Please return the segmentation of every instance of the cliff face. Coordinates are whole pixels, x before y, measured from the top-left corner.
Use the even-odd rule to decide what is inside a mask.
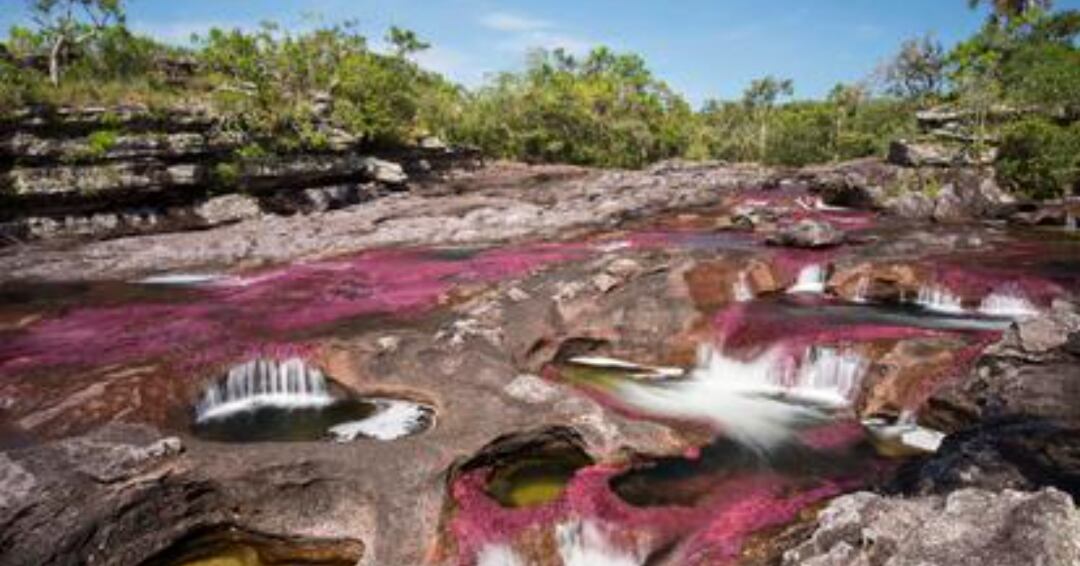
[[[436,174],[452,166],[473,163],[475,157],[431,143],[418,147],[367,152],[362,144],[346,135],[329,136],[324,151],[282,156],[244,155],[248,141],[240,134],[226,130],[207,108],[193,107],[156,111],[135,106],[47,110],[27,108],[0,122],[0,239],[6,243],[64,237],[104,238],[145,233],[208,228],[267,212],[290,214],[323,211],[371,199],[388,192],[403,190],[407,180]]]

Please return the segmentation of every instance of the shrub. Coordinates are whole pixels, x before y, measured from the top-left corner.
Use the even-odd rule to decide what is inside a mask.
[[[997,166],[998,173],[1004,183],[1014,191],[1035,198],[1051,198],[1080,193],[1080,123],[1062,126],[1038,117],[1023,120],[1008,126],[1003,136]]]

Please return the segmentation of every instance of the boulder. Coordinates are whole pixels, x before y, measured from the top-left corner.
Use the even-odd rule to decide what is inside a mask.
[[[910,462],[901,469],[892,487],[907,495],[944,494],[961,488],[977,488],[994,490],[1011,489],[1028,491],[1051,487],[1065,491],[1075,498],[1080,496],[1080,428],[1059,425],[1047,420],[1020,417],[989,422],[947,437],[935,454],[925,459]]]
[[[400,185],[405,183],[408,179],[401,165],[396,163],[372,157],[368,157],[363,160],[363,167],[368,176],[374,181],[390,185]]]
[[[933,566],[1012,566],[1080,564],[1080,515],[1069,496],[1051,488],[1035,493],[966,489],[944,496],[932,496],[909,499],[892,498],[870,493],[859,493],[837,498],[820,514],[818,527],[807,541],[784,554],[784,566],[869,566],[878,564]]]
[[[939,143],[919,142],[911,142],[904,140],[898,140],[890,144],[888,155],[888,162],[903,167],[947,167],[959,163],[962,159],[960,148],[951,148]]]
[[[770,245],[815,249],[838,246],[845,242],[845,234],[828,222],[808,218],[783,228],[777,233],[769,237],[767,241]]]

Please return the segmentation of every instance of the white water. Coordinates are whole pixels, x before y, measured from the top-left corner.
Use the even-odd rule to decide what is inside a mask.
[[[1020,288],[1014,285],[1008,285],[985,297],[978,308],[980,313],[989,316],[1005,318],[1027,318],[1038,316],[1041,311],[1028,299]]]
[[[814,264],[806,266],[801,269],[796,282],[794,286],[788,290],[789,293],[808,293],[819,294],[824,293],[826,285],[826,270],[821,264]]]
[[[295,358],[280,362],[262,359],[254,360],[232,368],[225,379],[208,387],[196,408],[197,421],[203,421],[224,417],[240,412],[253,410],[260,407],[301,408],[320,407],[332,404],[335,400],[329,393],[326,378],[320,370],[308,367],[301,359]]]
[[[754,293],[750,286],[747,273],[744,271],[739,273],[738,280],[733,287],[733,293],[735,301],[740,302],[748,302],[754,299]]]
[[[611,543],[604,528],[591,521],[570,521],[556,526],[556,536],[560,555],[565,566],[640,566],[643,562],[644,558],[617,548]]]
[[[555,526],[555,532],[559,556],[564,566],[640,566],[645,562],[641,552],[628,552],[620,549],[612,544],[608,535],[608,530],[594,522],[585,520],[571,520]],[[525,566],[530,563],[522,558],[511,548],[504,544],[486,546],[477,557],[477,566]]]
[[[863,276],[858,281],[853,299],[854,303],[864,304],[868,302],[868,295],[870,284],[870,278],[867,276]]]
[[[399,400],[375,400],[377,407],[376,413],[366,419],[339,424],[329,429],[329,433],[339,442],[353,441],[360,437],[365,437],[383,441],[391,441],[411,435],[423,428],[427,419],[431,416],[432,410],[420,404]]]
[[[779,349],[770,350],[748,361],[727,357],[711,348],[703,348],[699,354],[699,365],[686,379],[657,384],[620,381],[612,391],[622,402],[652,415],[711,423],[726,435],[747,446],[765,451],[788,440],[799,423],[827,418],[827,411],[848,405],[866,371],[867,363],[856,354],[828,348],[814,348],[807,352],[799,363],[795,363]]]
[[[923,308],[931,311],[949,314],[963,314],[965,311],[962,304],[962,299],[946,287],[938,285],[931,285],[920,288],[917,303]]]
[[[196,285],[213,282],[221,279],[221,275],[190,273],[192,274],[178,273],[176,274],[166,274],[148,277],[137,281],[135,283],[146,285],[175,285],[179,286],[188,285]]]
[[[1066,232],[1078,232],[1078,221],[1076,216],[1072,212],[1066,212],[1065,228]]]

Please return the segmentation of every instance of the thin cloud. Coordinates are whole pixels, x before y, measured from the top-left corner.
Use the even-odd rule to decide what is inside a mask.
[[[532,32],[517,34],[498,43],[498,47],[505,51],[521,52],[536,48],[551,50],[561,48],[573,54],[580,55],[587,53],[599,43],[592,40],[552,31],[536,31]]]
[[[545,20],[514,14],[502,12],[496,12],[485,15],[481,19],[481,24],[485,27],[492,30],[503,32],[535,32],[541,30],[549,29],[553,27],[552,23]]]

